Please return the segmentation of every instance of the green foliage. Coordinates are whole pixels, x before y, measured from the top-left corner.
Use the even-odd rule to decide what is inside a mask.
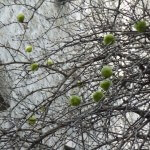
[[[37,120],[35,116],[34,115],[30,117],[27,119],[28,124],[32,126],[36,123]]]
[[[140,21],[136,22],[136,24],[134,26],[135,29],[139,32],[145,32],[147,27],[146,22],[144,21]]]
[[[80,105],[81,102],[81,98],[78,96],[74,95],[70,97],[70,103],[72,106],[76,106]]]
[[[104,44],[106,45],[110,45],[115,43],[115,37],[111,34],[107,34],[109,35],[104,36]]]
[[[101,75],[106,78],[108,78],[112,76],[113,72],[112,73],[112,68],[111,67],[106,65],[107,66],[103,66],[103,68],[101,70]]]
[[[101,80],[100,86],[103,90],[107,91],[111,85],[113,83],[109,80],[103,80],[102,82]]]
[[[32,47],[33,46],[29,45],[25,48],[25,51],[29,53],[32,52]]]
[[[25,18],[24,14],[23,13],[19,13],[21,14],[18,14],[17,18],[18,22],[23,23]]]
[[[99,90],[99,91],[94,92],[92,95],[93,100],[96,102],[100,101],[100,99],[101,101],[103,97],[104,99],[104,93],[103,92]]]
[[[37,71],[39,66],[37,63],[32,63],[34,64],[30,64],[32,65],[30,66],[32,71]]]

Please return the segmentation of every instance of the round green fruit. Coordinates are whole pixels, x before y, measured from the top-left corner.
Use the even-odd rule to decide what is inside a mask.
[[[107,91],[111,85],[113,83],[109,80],[103,80],[102,82],[101,80],[100,86],[103,90]]]
[[[53,60],[49,59],[48,59],[46,64],[49,66],[53,65],[54,64]]]
[[[115,43],[115,37],[111,34],[107,34],[109,35],[104,36],[104,44],[106,45],[110,45]]]
[[[18,22],[23,23],[25,18],[24,14],[23,13],[19,13],[21,14],[18,14],[17,18]]]
[[[40,109],[41,112],[45,112],[46,110],[45,106],[41,106]]]
[[[97,102],[103,99],[101,98],[104,98],[104,95],[102,91],[97,91],[93,93],[92,96],[93,100],[96,102]]]
[[[70,102],[71,106],[76,106],[80,105],[81,101],[81,98],[78,96],[74,95],[70,97]]]
[[[101,70],[101,75],[106,78],[110,78],[108,77],[112,76],[113,72],[112,73],[112,68],[109,66],[103,66],[103,68]]]
[[[37,71],[39,66],[38,65],[37,63],[32,63],[34,64],[30,64],[32,65],[30,66],[32,71]]]
[[[30,117],[27,119],[28,124],[30,125],[34,125],[35,124],[37,120],[35,116],[34,115]]]
[[[32,52],[32,47],[33,46],[29,45],[25,48],[25,51],[29,53]]]
[[[77,83],[78,86],[81,86],[82,84],[80,80],[78,80]]]
[[[147,26],[145,21],[138,21],[134,26],[135,29],[139,32],[145,32],[147,27]]]

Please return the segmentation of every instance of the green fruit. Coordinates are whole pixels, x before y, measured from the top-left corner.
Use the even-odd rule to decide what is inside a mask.
[[[30,125],[34,125],[35,124],[37,120],[35,116],[34,115],[30,117],[27,119],[28,124]]]
[[[49,59],[48,59],[46,64],[49,66],[54,64],[53,60]]]
[[[29,45],[25,48],[25,51],[29,53],[32,52],[32,47],[33,46]]]
[[[45,106],[41,106],[40,109],[41,112],[45,112],[46,110]]]
[[[24,14],[23,13],[19,13],[21,14],[18,14],[17,18],[18,22],[23,23],[25,18]]]
[[[81,98],[78,96],[74,95],[70,97],[70,103],[72,106],[76,106],[80,105],[81,102]]]
[[[100,101],[103,97],[104,99],[104,95],[102,91],[97,91],[93,93],[92,96],[93,100],[96,102]]]
[[[80,87],[82,84],[83,83],[79,80],[77,81],[77,85]]]
[[[101,70],[101,75],[106,78],[110,78],[108,77],[112,76],[113,72],[112,73],[112,68],[109,66],[103,66],[103,68]]]
[[[147,26],[145,21],[138,21],[134,26],[134,27],[138,32],[142,32],[146,31]]]
[[[107,34],[109,35],[104,36],[104,44],[106,45],[110,45],[115,43],[115,37],[111,34]]]
[[[34,64],[30,64],[32,65],[30,66],[32,71],[37,71],[39,66],[38,65],[37,63],[32,63]]]
[[[111,85],[112,84],[110,80],[103,80],[102,82],[101,80],[100,86],[103,90],[107,91]]]

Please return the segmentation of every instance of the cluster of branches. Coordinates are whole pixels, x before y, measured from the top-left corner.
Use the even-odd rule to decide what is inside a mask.
[[[146,150],[150,149],[149,143],[150,135],[150,73],[150,43],[149,39],[150,33],[148,24],[150,19],[148,0],[105,0],[69,1],[31,0],[0,0],[0,10],[1,14],[0,21],[0,35],[1,81],[0,88],[2,97],[1,106],[7,99],[9,102],[8,109],[0,112],[0,149],[16,149],[18,150],[25,149],[60,150],[58,149],[93,150]],[[91,97],[92,93],[99,89],[99,85],[103,78],[100,74],[100,70],[105,65],[109,65],[113,67],[112,85],[106,95],[104,100],[95,103]],[[146,31],[141,33],[137,32],[134,28],[134,24],[140,20],[145,20],[147,27]],[[77,95],[83,98],[80,105],[75,107],[71,106],[68,98],[72,95]],[[103,38],[107,34],[113,34],[117,41],[112,45],[104,45]],[[22,23],[17,22],[16,16],[21,10],[25,15],[25,21]],[[38,71],[32,71],[30,67],[33,62],[38,63]],[[28,45],[32,45],[33,49],[32,53],[27,53],[24,48]],[[54,64],[50,66],[45,63],[49,58],[53,60]],[[35,121],[32,125],[29,121],[29,118],[34,116]],[[8,92],[3,93],[6,88]]]

